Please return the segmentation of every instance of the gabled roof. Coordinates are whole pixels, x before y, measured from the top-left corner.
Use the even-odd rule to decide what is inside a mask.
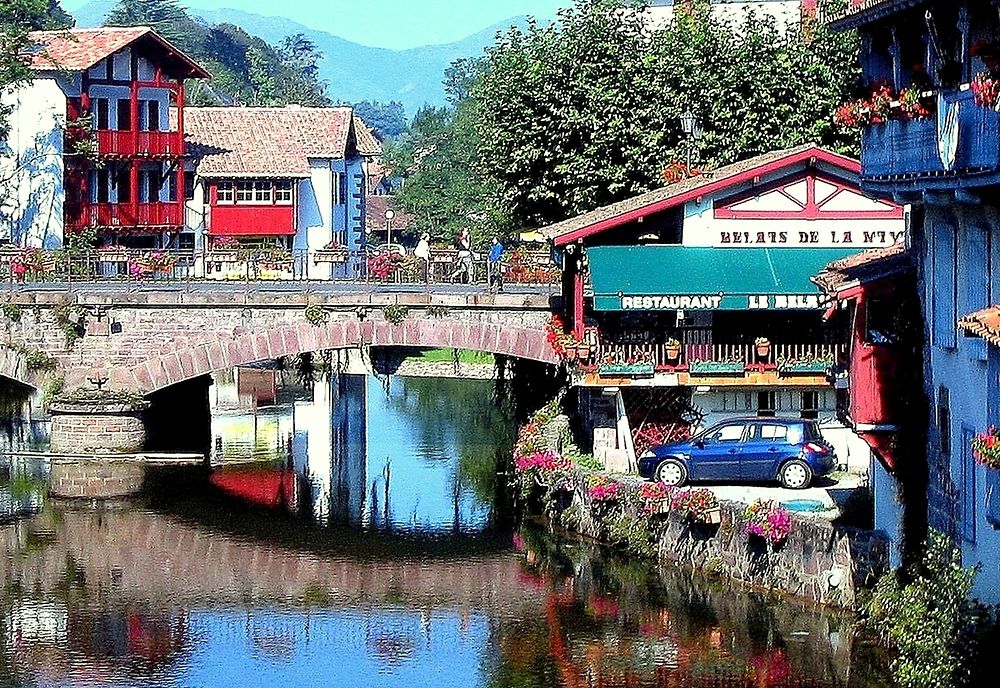
[[[185,107],[185,138],[191,145],[191,155],[200,158],[197,168],[199,176],[213,178],[304,178],[310,175],[310,159],[343,159],[353,152],[354,122],[353,110],[349,107],[309,108],[292,106],[280,108],[235,107]]]
[[[82,29],[30,32],[29,37],[32,44],[27,53],[30,58],[30,68],[40,71],[62,70],[78,72],[90,69],[106,58],[138,42],[148,43],[163,54],[163,60],[173,66],[177,75],[182,78],[207,78],[211,75],[183,52],[160,36],[150,27],[138,26],[134,27],[107,27],[92,29]]]
[[[382,154],[382,145],[380,140],[374,132],[359,116],[354,115],[354,126],[356,134],[358,152],[363,156],[374,157]]]
[[[689,202],[702,196],[750,182],[759,177],[789,167],[812,161],[821,161],[855,175],[860,175],[860,162],[822,148],[811,144],[768,153],[718,168],[664,187],[624,200],[540,229],[540,233],[559,247],[577,240]]]
[[[981,337],[988,342],[1000,348],[1000,305],[996,305],[966,316],[959,320],[958,326],[962,329],[971,334]]]
[[[835,298],[856,287],[906,272],[912,268],[911,256],[905,244],[901,242],[887,247],[867,250],[830,263],[811,280],[828,295]]]
[[[392,224],[393,230],[407,230],[414,219],[413,215],[399,209],[394,196],[390,195],[369,195],[366,199],[366,225],[367,231],[372,232],[386,229],[386,223],[385,214],[387,210],[392,209],[394,213]]]

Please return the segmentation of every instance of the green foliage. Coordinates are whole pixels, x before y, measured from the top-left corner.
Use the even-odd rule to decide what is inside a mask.
[[[393,101],[386,103],[370,101],[366,100],[353,104],[354,112],[379,135],[384,138],[395,138],[407,130],[407,125],[405,109],[402,103],[398,101]]]
[[[24,362],[29,371],[40,371],[53,369],[56,365],[55,360],[44,352],[37,350],[27,350],[24,355]]]
[[[448,316],[450,313],[450,308],[446,306],[436,305],[427,306],[426,312],[429,317],[441,319]]]
[[[9,323],[17,323],[21,321],[23,309],[19,304],[9,303],[4,303],[0,308],[0,312],[5,320]]]
[[[304,314],[305,319],[314,326],[318,327],[323,325],[329,321],[329,312],[321,306],[313,304],[306,307]]]
[[[25,30],[49,30],[64,29],[72,27],[74,23],[73,18],[62,9],[59,0],[0,0],[0,31],[13,27]]]
[[[85,333],[85,313],[83,309],[77,306],[61,305],[53,306],[53,316],[56,324],[62,332],[64,336],[64,340],[66,349],[71,349],[79,339],[81,339]]]
[[[214,76],[206,83],[191,82],[187,99],[193,105],[216,105],[237,102],[260,106],[278,106],[293,103],[309,106],[329,105],[330,101],[325,93],[327,84],[319,79],[317,65],[321,55],[313,42],[301,34],[287,37],[278,48],[232,24],[207,25],[194,19],[174,0],[121,0],[105,19],[107,25],[122,26],[149,25],[208,69]]]
[[[933,533],[930,538],[921,570],[909,572],[908,581],[896,572],[889,572],[880,579],[866,608],[866,624],[893,654],[890,668],[897,684],[902,688],[949,688],[969,684],[972,661],[977,649],[975,639],[984,620],[983,612],[969,598],[977,572],[976,568],[963,568],[960,553],[943,534]]]
[[[654,529],[649,516],[642,514],[635,514],[624,508],[616,508],[603,519],[603,524],[610,541],[616,546],[633,555],[646,558],[654,558],[657,554],[657,535]]]
[[[47,408],[57,397],[61,395],[65,387],[65,380],[62,376],[50,378],[43,389],[43,406]]]
[[[821,25],[778,27],[773,19],[749,14],[739,21],[713,16],[707,3],[698,4],[663,28],[652,28],[639,12],[620,11],[626,0],[579,0],[574,8],[562,10],[554,24],[529,23],[525,29],[511,28],[479,60],[456,63],[445,78],[453,108],[418,112],[409,132],[388,152],[394,168],[408,178],[398,198],[405,209],[415,215],[418,231],[428,231],[437,239],[450,239],[461,226],[470,225],[478,236],[551,223],[662,186],[664,169],[687,158],[689,142],[680,128],[680,115],[689,108],[699,119],[705,135],[693,143],[693,159],[699,167],[711,167],[811,141],[848,153],[858,153],[857,132],[840,132],[832,125],[832,111],[850,94],[861,74],[856,62],[858,43],[855,33],[834,34]]]
[[[409,307],[402,305],[387,305],[382,310],[384,319],[390,323],[395,324],[399,324],[405,320],[409,313]]]

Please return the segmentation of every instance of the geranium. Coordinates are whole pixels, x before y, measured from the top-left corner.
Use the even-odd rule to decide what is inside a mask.
[[[145,277],[159,273],[165,273],[173,270],[177,263],[176,257],[168,253],[157,250],[142,253],[129,262],[129,274],[133,277]]]
[[[617,501],[620,495],[620,491],[621,487],[619,483],[605,476],[599,475],[591,476],[587,493],[593,502],[598,503],[605,503]]]
[[[236,248],[240,246],[240,242],[235,237],[225,236],[212,238],[211,243],[213,249]]]
[[[1000,436],[996,427],[991,426],[987,432],[978,434],[972,441],[973,455],[977,462],[989,468],[996,470],[1000,470]]]
[[[763,538],[773,545],[781,543],[787,538],[793,524],[789,511],[775,502],[767,500],[758,500],[746,507],[743,516],[745,524],[745,532],[749,535],[757,536]]]
[[[640,489],[640,495],[643,500],[648,501],[662,501],[668,498],[671,493],[671,487],[661,482],[645,482]]]
[[[698,168],[689,168],[686,164],[679,162],[672,162],[661,172],[661,176],[666,184],[673,184],[688,178],[702,174],[702,170]]]
[[[688,489],[677,492],[672,498],[672,506],[674,510],[686,512],[687,518],[695,521],[706,522],[709,512],[719,508],[718,500],[712,491],[705,489]]]
[[[993,72],[979,72],[973,79],[970,86],[975,102],[979,105],[987,107],[995,107],[1000,100],[1000,78]]]
[[[575,354],[577,347],[586,346],[586,342],[578,339],[571,333],[566,332],[563,320],[557,315],[553,315],[546,327],[546,340],[558,356],[565,361],[570,360]]]
[[[923,95],[923,90],[916,86],[912,86],[899,92],[898,98],[900,111],[905,119],[913,120],[927,118],[932,114],[931,109],[925,105]]]
[[[394,252],[384,252],[368,259],[368,268],[369,274],[374,276],[381,281],[386,281],[398,271],[403,265],[405,261],[404,256]]]
[[[567,459],[558,456],[551,452],[538,452],[529,456],[522,456],[516,459],[515,463],[516,467],[519,471],[534,471],[542,473],[549,473],[561,470],[563,471],[572,469],[572,463]]]

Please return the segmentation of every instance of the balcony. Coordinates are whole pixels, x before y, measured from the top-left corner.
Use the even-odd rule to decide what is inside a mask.
[[[113,157],[132,158],[136,157],[165,158],[180,157],[184,153],[183,136],[182,132],[175,131],[169,132],[99,130],[95,132],[98,150],[98,154],[103,157]]]
[[[993,108],[976,105],[970,90],[944,93],[945,102],[958,105],[958,140],[955,161],[950,170],[946,170],[938,150],[938,116],[915,120],[892,120],[865,128],[862,135],[862,175],[866,185],[881,189],[898,191],[932,189],[952,189],[957,187],[959,177],[962,186],[995,184],[1000,173],[1000,113]]]
[[[583,369],[603,377],[648,377],[657,373],[682,374],[689,378],[706,379],[737,378],[751,382],[764,376],[769,380],[815,384],[820,380],[825,381],[833,365],[846,350],[846,345],[819,343],[774,343],[760,347],[753,344],[683,344],[676,348],[666,344],[617,344],[602,342],[596,347],[595,354],[583,361]]]
[[[66,204],[66,226],[71,230],[77,230],[89,227],[114,228],[147,228],[181,227],[184,223],[185,209],[180,203],[142,203],[133,205],[129,203],[100,203],[77,206]]]

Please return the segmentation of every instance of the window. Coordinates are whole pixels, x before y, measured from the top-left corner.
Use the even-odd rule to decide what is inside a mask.
[[[259,204],[271,204],[273,197],[273,187],[271,182],[267,181],[258,181],[254,183],[254,193],[253,202]]]
[[[761,439],[770,440],[783,440],[786,438],[788,429],[787,426],[779,425],[761,425]]]
[[[95,120],[94,124],[97,130],[103,130],[105,131],[110,129],[110,101],[106,98],[95,98],[93,106]]]
[[[947,457],[951,455],[951,427],[950,404],[950,394],[948,389],[944,386],[940,386],[938,391],[937,400],[937,427],[939,435],[940,452],[943,457]]]
[[[343,180],[343,175],[338,172],[334,172],[332,176],[332,205],[337,206],[343,204],[345,195],[342,190]]]
[[[995,528],[1000,527],[1000,472],[992,470],[986,470],[985,494],[986,516],[987,521]]]
[[[186,200],[193,200],[195,192],[195,171],[185,171],[184,176],[184,196]]]
[[[775,391],[764,391],[757,394],[757,415],[760,417],[775,417],[777,409],[777,396]]]
[[[131,111],[132,113],[131,102],[127,99],[119,99],[117,102],[117,113],[116,130],[121,131],[131,131]]]
[[[956,272],[957,234],[954,226],[946,222],[936,222],[933,227],[932,263],[933,279],[929,285],[931,292],[933,311],[933,344],[943,348],[952,348],[956,347],[957,309],[957,296],[958,282]]]
[[[741,424],[723,426],[709,433],[705,438],[706,443],[739,442],[743,437],[745,425]]]
[[[97,170],[95,173],[96,177],[95,194],[94,200],[98,203],[110,203],[110,171],[106,170]]]
[[[121,168],[115,175],[116,203],[130,203],[132,198],[131,177],[130,170],[127,168]]]
[[[293,201],[293,182],[290,180],[283,180],[275,182],[275,203],[285,205],[290,205]]]
[[[815,391],[805,391],[801,393],[800,402],[800,417],[804,419],[813,420],[817,419],[819,415],[819,392]]]
[[[175,173],[167,174],[166,182],[167,188],[167,198],[168,202],[176,202],[178,199],[178,193],[177,176]]]
[[[254,182],[236,182],[236,192],[235,197],[236,203],[252,203],[254,194]]]
[[[893,345],[899,343],[899,325],[900,307],[890,299],[877,297],[865,300],[866,320],[866,326],[865,339],[866,343],[877,345]]]
[[[142,170],[140,174],[140,202],[149,203],[159,201],[162,180],[159,172],[154,170]]]
[[[141,123],[143,131],[156,132],[160,131],[160,101],[152,100],[141,101],[141,105],[142,121]]]
[[[232,182],[219,182],[217,186],[217,198],[216,200],[218,204],[231,204],[235,202],[234,185]]]
[[[959,500],[959,533],[966,542],[975,543],[976,539],[976,468],[977,464],[972,455],[971,446],[976,433],[972,428],[962,425],[962,433],[961,482]]]

